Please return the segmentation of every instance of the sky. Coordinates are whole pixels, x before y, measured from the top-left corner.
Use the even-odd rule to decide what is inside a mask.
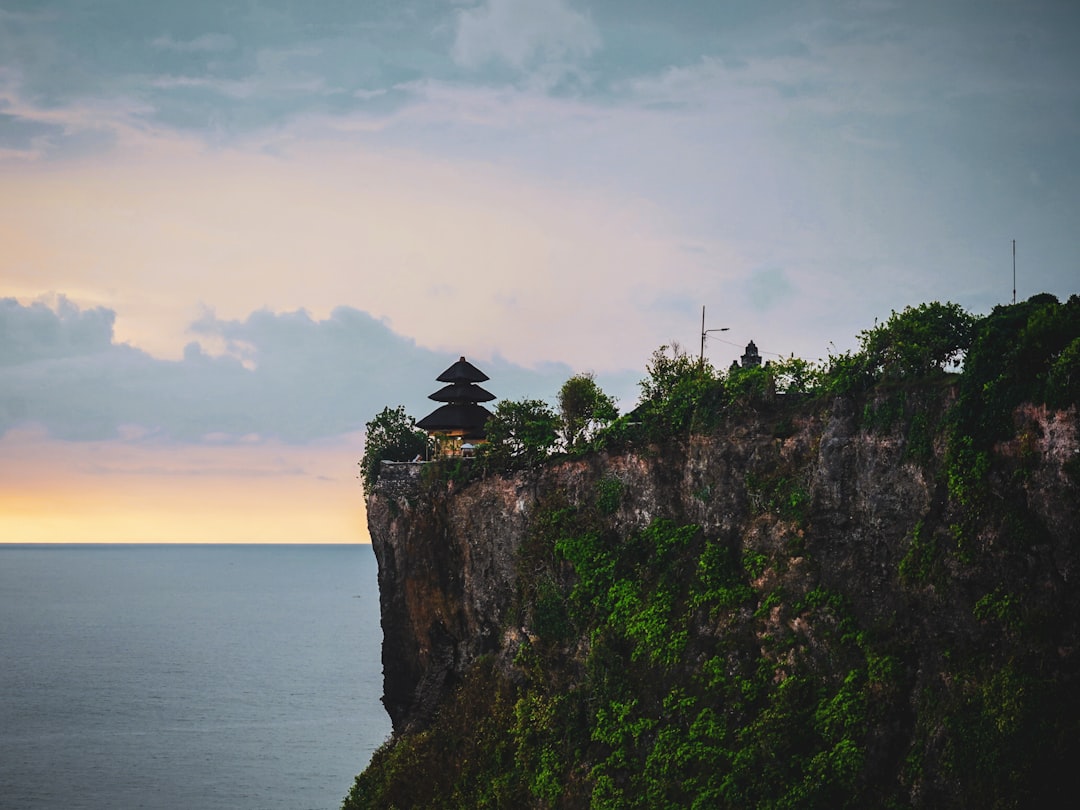
[[[909,305],[950,300],[978,315],[1012,299],[1015,239],[1017,296],[1078,293],[1080,242],[1080,7],[1076,3],[999,0],[804,2],[645,2],[641,0],[226,0],[150,3],[139,0],[0,0],[0,542],[366,542],[362,489],[356,476],[365,423],[385,406],[403,405],[418,419],[434,408],[435,377],[462,354],[492,377],[485,386],[499,397],[553,400],[563,380],[588,371],[628,410],[652,350],[675,341],[696,353],[705,309],[710,361],[724,369],[752,338],[765,355],[816,359],[857,346],[857,333]]]

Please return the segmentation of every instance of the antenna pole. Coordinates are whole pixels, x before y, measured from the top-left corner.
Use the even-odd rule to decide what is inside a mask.
[[[1012,241],[1013,275],[1013,290],[1012,303],[1016,304],[1016,241],[1014,238]]]

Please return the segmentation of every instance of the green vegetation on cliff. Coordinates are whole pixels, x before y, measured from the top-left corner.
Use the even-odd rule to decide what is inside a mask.
[[[1080,389],[1080,298],[1036,297],[976,319],[950,303],[910,308],[860,336],[861,349],[813,366],[797,359],[720,374],[674,348],[653,354],[637,411],[566,442],[576,466],[544,482],[515,556],[516,575],[498,641],[458,671],[437,713],[395,734],[358,778],[343,808],[550,807],[614,808],[1055,807],[1071,803],[1080,787],[1080,538],[1075,521],[1080,490],[1076,408]],[[532,467],[542,458],[534,445],[528,457],[504,448],[468,475]],[[642,505],[625,469],[636,464],[663,499]],[[431,487],[425,498],[456,498],[452,495]]]

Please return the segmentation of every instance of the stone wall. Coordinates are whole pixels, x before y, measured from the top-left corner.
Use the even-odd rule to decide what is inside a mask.
[[[381,461],[379,475],[374,486],[374,492],[393,500],[410,497],[416,494],[419,490],[421,472],[426,462],[403,462]]]

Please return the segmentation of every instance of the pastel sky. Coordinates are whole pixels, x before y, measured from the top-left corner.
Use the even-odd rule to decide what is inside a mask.
[[[434,378],[461,354],[488,372],[496,395],[548,399],[573,372],[590,371],[628,409],[650,352],[673,339],[696,351],[703,305],[710,328],[729,327],[708,341],[711,361],[725,368],[751,338],[764,352],[816,359],[854,346],[858,332],[906,305],[949,299],[979,314],[1012,298],[1012,239],[1017,244],[1017,295],[1077,293],[1080,249],[1080,5],[1062,1],[645,2],[641,0],[305,0],[186,0],[0,0],[0,541],[364,542],[366,538],[357,469],[364,423],[385,405],[403,404],[417,418],[433,408]]]

